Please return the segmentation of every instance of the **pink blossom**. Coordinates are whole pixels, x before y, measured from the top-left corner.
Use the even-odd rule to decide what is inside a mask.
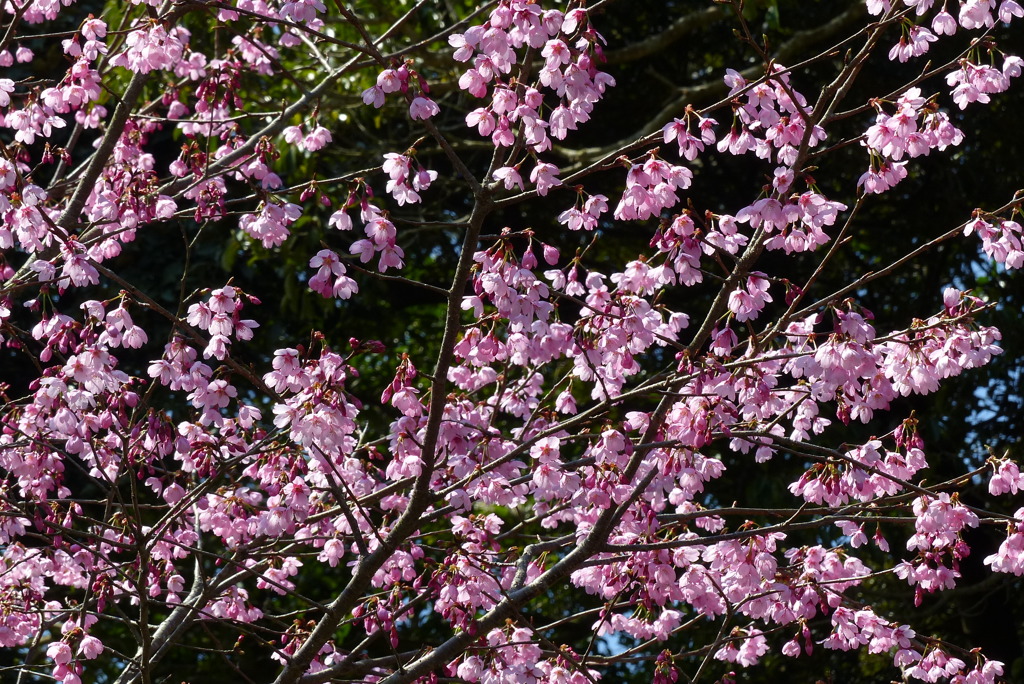
[[[15,88],[14,82],[10,79],[0,79],[0,106],[7,106],[11,103],[10,94],[14,92]]]
[[[70,647],[66,642],[60,641],[51,643],[46,650],[47,657],[51,658],[56,665],[65,665],[71,661],[72,657],[72,652]]]
[[[321,126],[318,126],[304,138],[303,143],[304,148],[309,151],[316,151],[321,149],[332,141],[332,136],[329,130]]]
[[[338,230],[345,231],[351,230],[353,226],[351,217],[343,208],[331,214],[328,221],[328,225]]]
[[[955,18],[944,9],[933,17],[931,26],[936,35],[953,35],[957,29],[957,24]]]
[[[407,72],[390,69],[386,69],[377,76],[377,87],[385,94],[397,92],[404,87],[407,76]]]
[[[511,190],[517,186],[523,191],[523,180],[519,173],[518,169],[514,167],[501,167],[492,174],[495,181],[502,183],[506,190]]]
[[[101,641],[95,637],[90,635],[85,635],[79,643],[77,650],[78,654],[87,659],[94,659],[103,653],[104,647]]]
[[[417,96],[412,101],[409,107],[409,114],[411,118],[415,120],[422,119],[428,119],[440,112],[439,108],[433,101],[428,98],[421,96]]]
[[[998,11],[999,20],[1006,23],[1010,23],[1014,17],[1019,18],[1024,17],[1024,8],[1015,0],[1001,0]]]
[[[767,292],[769,285],[768,281],[757,275],[752,275],[747,278],[745,288],[738,288],[730,294],[728,302],[729,309],[736,316],[736,320],[740,322],[755,319],[763,308],[765,303],[773,301],[771,296]]]
[[[1021,474],[1017,465],[1014,461],[1006,460],[995,466],[994,473],[988,484],[989,493],[994,496],[1009,493],[1016,494],[1019,490],[1024,489],[1024,476]]]
[[[376,85],[364,90],[361,97],[364,104],[373,106],[379,109],[385,103],[385,91],[379,86]]]
[[[554,165],[549,163],[539,162],[530,173],[530,181],[536,184],[537,193],[541,196],[546,196],[550,188],[562,185],[562,182],[556,177],[560,170]]]

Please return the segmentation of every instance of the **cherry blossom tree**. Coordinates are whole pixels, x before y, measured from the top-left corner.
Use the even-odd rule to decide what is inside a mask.
[[[735,681],[767,658],[806,659],[833,650],[882,654],[905,681],[989,684],[1008,674],[1004,664],[954,637],[915,632],[915,615],[874,610],[872,589],[889,580],[917,603],[956,587],[975,527],[998,529],[1002,545],[983,562],[994,573],[1024,574],[1024,509],[1005,502],[1024,487],[1018,464],[1003,454],[950,478],[933,478],[918,416],[889,410],[1000,354],[1000,332],[985,321],[993,305],[963,286],[944,289],[940,307],[881,330],[862,293],[943,243],[981,252],[1000,271],[1024,266],[1019,192],[1008,181],[1002,206],[971,207],[885,266],[824,288],[864,208],[886,203],[914,211],[899,188],[925,156],[952,156],[966,138],[958,122],[1001,96],[1021,74],[1022,59],[1001,49],[993,32],[1016,30],[1024,11],[1015,0],[872,0],[843,3],[826,22],[773,45],[752,22],[762,6],[730,0],[693,8],[651,41],[727,22],[741,58],[682,94],[638,134],[598,148],[573,143],[602,122],[602,101],[617,80],[605,57],[605,1],[496,0],[432,14],[434,3],[375,3],[266,0],[136,1],[89,8],[66,0],[11,0],[3,5],[0,56],[0,337],[5,347],[0,442],[0,642],[18,681],[147,683],[194,676],[181,663],[213,658],[252,682],[594,682],[623,670],[656,682]],[[423,348],[397,352],[354,327],[346,340],[299,328],[268,341],[260,324],[274,318],[275,296],[191,267],[195,246],[210,236],[243,254],[303,254],[299,284],[341,311],[382,281],[417,289],[443,312],[436,336]],[[738,157],[758,170],[739,203],[699,184],[705,168]],[[175,292],[153,292],[132,261],[146,251],[167,259],[183,255]],[[729,472],[771,479],[785,504],[743,499]],[[622,227],[641,237],[642,248],[614,264],[594,255]],[[316,163],[340,144],[354,151],[340,175],[322,178]],[[864,77],[868,63],[891,59],[896,86]],[[963,500],[961,490],[984,482],[990,496],[983,506]],[[862,162],[856,175],[829,160],[854,150]],[[442,253],[443,283],[417,268]],[[843,427],[861,424],[873,437],[849,443]],[[375,386],[360,375],[384,364],[389,379]],[[246,650],[263,653],[262,671],[247,669]],[[565,637],[567,624],[589,635],[582,643]]]

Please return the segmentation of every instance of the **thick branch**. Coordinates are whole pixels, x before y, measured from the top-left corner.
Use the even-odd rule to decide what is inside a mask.
[[[427,423],[421,451],[423,460],[422,473],[415,482],[408,505],[380,546],[368,556],[360,559],[348,584],[331,604],[310,635],[275,681],[275,684],[294,684],[304,674],[322,646],[331,638],[344,616],[353,609],[369,586],[374,574],[421,523],[420,517],[432,501],[430,485],[434,468],[434,457],[447,396],[447,374],[454,356],[454,348],[458,338],[462,299],[473,262],[473,257],[484,220],[494,208],[488,193],[480,193],[465,234],[459,259],[449,292],[444,334],[434,369]]]

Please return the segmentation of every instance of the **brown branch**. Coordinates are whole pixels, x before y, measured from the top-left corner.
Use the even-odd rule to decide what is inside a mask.
[[[712,6],[703,10],[691,12],[676,19],[666,30],[637,42],[618,49],[604,52],[607,63],[614,64],[638,60],[661,52],[674,43],[686,36],[699,31],[710,25],[727,17],[727,13],[723,6]]]
[[[666,104],[642,127],[629,136],[611,144],[595,147],[576,149],[557,147],[552,151],[572,161],[598,157],[616,156],[632,149],[650,144],[665,123],[685,113],[687,106],[716,102],[726,96],[728,88],[721,79],[679,88],[676,97]],[[774,56],[775,61],[784,64],[812,47],[830,39],[862,21],[866,12],[863,2],[856,0],[846,10],[821,26],[797,32],[780,46]],[[748,81],[763,75],[763,66],[759,64],[738,72]],[[828,55],[856,36],[850,36],[822,53]],[[808,60],[797,66],[809,63],[813,60]]]

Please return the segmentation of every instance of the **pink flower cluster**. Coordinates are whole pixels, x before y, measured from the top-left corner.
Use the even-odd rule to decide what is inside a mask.
[[[976,215],[973,220],[967,223],[964,230],[965,235],[977,234],[982,242],[982,249],[987,256],[997,263],[1002,264],[1009,269],[1017,269],[1024,266],[1024,248],[1021,240],[1023,231],[1021,226],[1018,222],[1011,220],[999,220],[995,223],[991,223],[980,216]]]
[[[226,286],[212,291],[207,301],[193,304],[188,308],[187,322],[198,329],[209,332],[211,337],[203,357],[223,360],[227,355],[232,336],[239,340],[252,340],[253,330],[260,325],[252,319],[242,319],[240,315],[244,305],[241,298],[246,296],[233,286]]]
[[[907,176],[906,163],[901,161],[906,156],[910,158],[928,155],[932,149],[944,150],[949,146],[959,145],[963,139],[963,133],[953,125],[946,114],[928,106],[919,88],[913,88],[902,94],[896,103],[897,111],[892,117],[880,109],[874,126],[868,129],[863,143],[872,153],[872,166],[858,179],[858,187],[863,187],[866,193],[878,194],[886,191]]]
[[[113,57],[111,63],[117,66],[121,66],[135,72],[144,74],[154,70],[173,70],[180,64],[191,35],[189,31],[181,26],[171,27],[169,30],[159,23],[154,23],[148,28],[140,28],[127,34],[124,50]]]
[[[725,82],[730,88],[730,95],[743,95],[742,105],[736,110],[737,120],[729,134],[719,138],[717,148],[720,153],[728,152],[734,155],[740,155],[753,151],[759,159],[774,159],[780,165],[791,166],[795,161],[800,147],[805,138],[809,147],[813,148],[825,139],[825,131],[818,125],[807,128],[806,117],[809,112],[806,98],[792,87],[788,72],[783,66],[775,64],[771,73],[762,82],[750,83],[738,72],[728,68]]]
[[[257,213],[243,215],[239,221],[240,228],[252,238],[261,242],[264,247],[274,247],[283,243],[290,235],[288,227],[300,217],[302,212],[301,207],[292,203],[279,204],[272,202],[267,202],[262,205]]]
[[[473,110],[467,117],[467,126],[476,127],[481,136],[489,136],[496,147],[511,147],[520,134],[528,148],[537,153],[550,149],[552,137],[560,141],[579,125],[589,120],[595,104],[615,81],[596,67],[603,38],[589,25],[585,10],[578,8],[564,14],[556,9],[544,10],[537,4],[523,0],[502,0],[491,12],[485,24],[472,27],[464,33],[450,35],[449,42],[456,50],[453,58],[461,62],[472,62],[472,66],[460,77],[459,86],[476,98],[486,98],[490,92],[490,104]],[[517,51],[526,48],[539,50],[544,62],[533,84],[525,84],[505,79],[519,59]],[[542,113],[546,91],[554,95],[558,102],[545,119]],[[541,179],[533,178],[541,195],[545,194]]]
[[[716,139],[713,128],[718,123],[713,119],[703,117],[691,111],[687,111],[683,119],[674,118],[672,123],[666,124],[662,130],[664,143],[669,143],[675,141],[678,145],[679,156],[693,162],[699,154],[704,151],[706,145],[711,145],[715,143]],[[691,127],[696,120],[697,135],[691,132]]]
[[[362,263],[368,263],[375,254],[379,254],[377,269],[383,273],[391,268],[401,269],[404,265],[404,251],[396,244],[397,231],[387,214],[364,200],[361,204],[360,216],[364,223],[364,234],[368,237],[354,242],[350,247],[350,253],[358,256]],[[337,216],[336,225],[339,229],[346,229],[351,222],[343,211],[332,216],[332,223]]]
[[[626,179],[626,189],[613,214],[617,220],[646,219],[676,205],[680,201],[675,191],[688,189],[692,180],[692,172],[685,167],[671,165],[651,155],[643,164],[631,164]]]
[[[1024,509],[1018,509],[1014,514],[1014,520],[1007,524],[1007,538],[1001,543],[997,552],[986,557],[983,562],[997,572],[1009,573],[1019,576],[1024,575],[1024,530],[1020,529],[1024,519]]]
[[[440,110],[436,103],[425,94],[428,90],[424,81],[406,65],[402,65],[396,68],[389,68],[382,71],[377,78],[377,84],[365,90],[362,95],[362,99],[365,104],[380,108],[384,103],[388,94],[399,92],[407,95],[409,102],[408,114],[412,120],[427,120],[438,114]],[[418,84],[420,94],[412,94],[416,91],[411,90],[410,81]]]
[[[320,125],[316,125],[309,133],[304,133],[303,128],[299,126],[292,126],[285,128],[282,133],[286,142],[296,145],[300,149],[311,152],[317,151],[323,148],[332,141],[332,134],[328,129]]]
[[[947,85],[953,87],[952,97],[960,109],[965,109],[972,102],[989,103],[991,94],[1003,92],[1009,88],[1010,78],[1020,76],[1024,62],[1019,56],[1006,55],[1001,70],[989,65],[975,64],[965,60],[961,64],[961,69],[946,76]]]
[[[913,586],[917,586],[919,592],[933,592],[937,590],[953,588],[959,575],[958,562],[970,553],[960,534],[965,527],[978,527],[978,516],[944,492],[935,498],[925,496],[915,499],[913,508],[916,519],[915,527],[916,533],[907,541],[907,550],[918,550],[918,557],[912,562],[903,562],[895,568],[896,575]],[[945,564],[948,558],[950,567]]]
[[[309,267],[318,269],[316,274],[309,279],[309,286],[311,290],[320,294],[324,297],[335,297],[341,299],[348,299],[359,291],[358,283],[346,275],[346,269],[337,254],[330,250],[325,249],[320,251],[310,259]]]
[[[407,204],[415,204],[420,202],[419,192],[427,189],[433,181],[437,179],[437,172],[420,167],[414,172],[412,168],[412,160],[410,156],[387,152],[382,169],[389,177],[386,190],[400,206]]]
[[[912,88],[901,95],[896,102],[897,112],[891,116],[880,110],[875,125],[868,129],[864,143],[870,150],[885,158],[899,162],[905,155],[911,158],[929,154],[932,149],[944,150],[949,146],[958,146],[963,139],[963,133],[953,125],[943,112],[925,110],[926,102],[919,88]]]

